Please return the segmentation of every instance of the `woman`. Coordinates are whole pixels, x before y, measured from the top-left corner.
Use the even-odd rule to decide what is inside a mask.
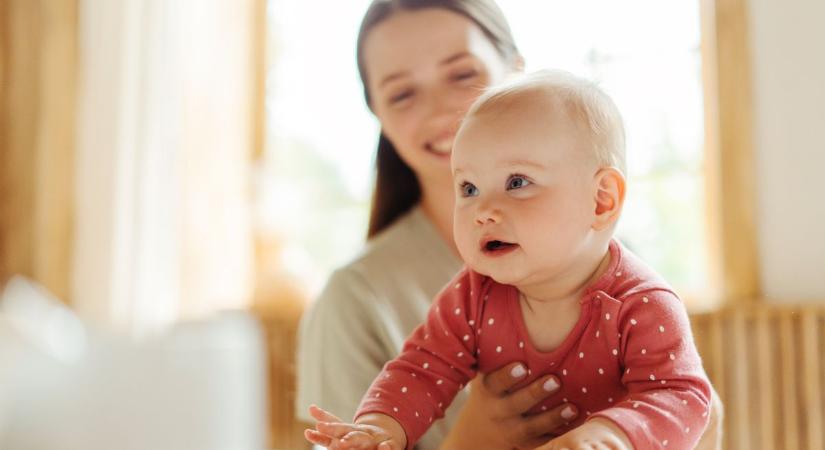
[[[371,212],[367,246],[359,257],[333,273],[324,291],[302,321],[299,345],[297,414],[302,420],[313,421],[306,409],[314,402],[347,419],[352,417],[364,393],[385,362],[397,355],[406,336],[424,319],[432,298],[462,266],[452,240],[453,189],[449,160],[453,138],[463,114],[485,87],[501,82],[522,69],[523,62],[503,14],[492,0],[376,0],[370,5],[359,31],[357,57],[367,103],[381,124],[375,189]],[[559,408],[526,418],[521,415],[557,388],[559,382],[531,385],[510,391],[526,373],[517,361],[474,381],[469,390],[457,398],[442,421],[433,426],[418,444],[419,449],[506,448],[532,448],[548,440],[544,435],[565,423]],[[707,433],[702,442],[715,438]]]

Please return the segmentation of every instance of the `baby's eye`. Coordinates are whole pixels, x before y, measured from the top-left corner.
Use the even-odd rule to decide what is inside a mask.
[[[507,184],[507,190],[520,189],[532,183],[524,177],[517,175],[513,175],[508,179]]]
[[[465,197],[470,197],[477,196],[478,194],[478,190],[473,184],[468,182],[465,182],[461,184],[462,196]]]

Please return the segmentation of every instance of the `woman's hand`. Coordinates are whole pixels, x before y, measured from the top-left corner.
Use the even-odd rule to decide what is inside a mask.
[[[524,448],[534,448],[549,441],[551,437],[548,433],[574,419],[579,411],[571,404],[561,405],[540,414],[525,416],[524,414],[541,401],[557,392],[560,386],[559,380],[555,376],[549,375],[540,378],[524,388],[511,392],[511,388],[527,376],[524,364],[512,363],[476,379],[470,384],[470,395],[450,433],[441,446],[441,450],[451,450],[471,448],[503,449]]]

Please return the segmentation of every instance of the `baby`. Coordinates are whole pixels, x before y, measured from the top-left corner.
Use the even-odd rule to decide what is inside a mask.
[[[473,104],[455,139],[452,161],[456,192],[453,236],[466,266],[435,299],[426,321],[408,338],[401,354],[387,365],[368,390],[352,424],[344,423],[317,407],[310,409],[319,422],[305,433],[308,441],[338,449],[410,449],[471,378],[517,360],[526,363],[525,385],[541,377],[561,388],[533,411],[537,413],[569,402],[583,412],[539,449],[618,448],[650,449],[659,448],[693,449],[706,427],[711,389],[693,342],[686,311],[678,296],[666,282],[612,237],[626,197],[624,134],[620,115],[611,99],[591,83],[561,72],[539,72],[509,85],[489,90]]]

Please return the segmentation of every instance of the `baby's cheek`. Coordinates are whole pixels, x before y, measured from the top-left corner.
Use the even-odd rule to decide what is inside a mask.
[[[473,257],[474,244],[472,234],[468,228],[457,221],[461,218],[457,217],[456,225],[454,228],[454,238],[459,251],[464,260],[469,262],[468,259]]]

